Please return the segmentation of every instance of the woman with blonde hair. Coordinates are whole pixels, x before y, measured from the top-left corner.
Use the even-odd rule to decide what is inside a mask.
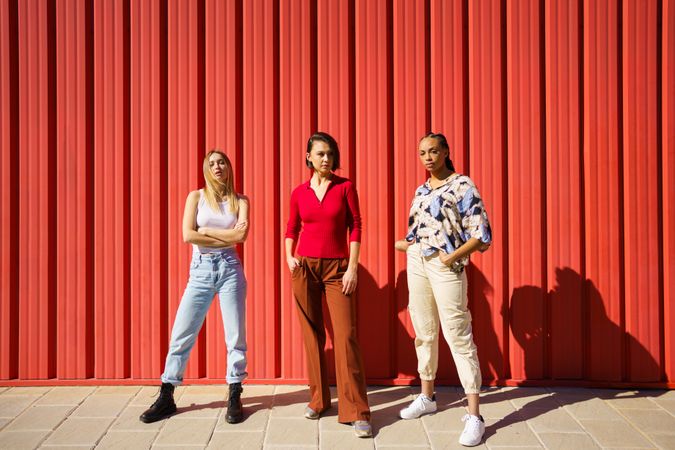
[[[210,150],[202,162],[206,188],[189,192],[185,205],[182,228],[184,242],[194,245],[189,279],[175,318],[164,372],[161,377],[162,384],[159,397],[152,406],[139,417],[142,422],[149,423],[168,417],[177,411],[173,396],[175,386],[181,384],[190,353],[215,294],[219,296],[227,347],[227,370],[226,379],[229,385],[229,396],[226,420],[230,423],[241,422],[243,415],[240,397],[243,390],[241,384],[247,376],[245,314],[246,280],[234,245],[245,241],[249,227],[249,199],[235,192],[232,166],[227,156],[221,150]]]

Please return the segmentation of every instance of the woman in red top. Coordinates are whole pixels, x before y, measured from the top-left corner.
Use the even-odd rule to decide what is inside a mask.
[[[306,350],[311,399],[305,411],[305,418],[318,419],[321,413],[330,407],[331,398],[328,385],[324,348],[326,338],[322,313],[322,296],[325,295],[333,326],[338,400],[338,422],[352,424],[358,437],[372,437],[362,358],[356,334],[356,313],[355,294],[361,234],[361,221],[357,194],[352,182],[333,173],[339,167],[340,157],[337,142],[327,133],[317,132],[307,142],[306,164],[312,172],[311,178],[294,189],[291,196],[290,211],[285,240],[287,262],[292,275],[292,285]],[[294,256],[295,245],[302,225],[302,235],[297,250],[298,257]],[[345,239],[349,232],[349,249]]]

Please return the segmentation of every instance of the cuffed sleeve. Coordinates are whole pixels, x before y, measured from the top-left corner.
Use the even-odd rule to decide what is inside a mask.
[[[458,208],[462,218],[462,226],[465,236],[462,237],[466,240],[474,238],[486,244],[480,251],[486,250],[492,241],[492,234],[486,210],[477,189],[473,186],[466,191],[458,204]]]
[[[361,242],[362,228],[362,223],[359,204],[358,195],[352,181],[345,183],[347,184],[346,188],[347,210],[347,223],[349,231],[349,242]]]
[[[285,238],[289,238],[297,241],[301,225],[301,219],[299,213],[298,207],[297,190],[294,190],[291,195],[290,201],[289,216],[286,229]]]

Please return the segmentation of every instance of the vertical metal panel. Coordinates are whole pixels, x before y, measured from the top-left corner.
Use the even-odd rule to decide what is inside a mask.
[[[510,352],[511,377],[515,379],[536,379],[543,378],[547,369],[545,348],[548,325],[546,318],[544,283],[545,264],[544,252],[542,188],[536,190],[531,187],[545,185],[542,170],[542,134],[540,37],[541,13],[539,9],[539,0],[508,1],[506,7],[507,51],[507,63],[508,177],[508,243]]]
[[[657,114],[657,0],[644,1],[626,0],[623,4],[622,36],[623,68],[623,138],[624,230],[623,243],[625,250],[625,284],[626,348],[628,361],[627,376],[631,381],[659,381],[660,338],[659,295],[660,289],[658,189]]]
[[[146,1],[132,0],[130,9],[131,17],[131,152],[130,159],[131,185],[130,189],[131,301],[131,369],[133,378],[155,378],[162,372],[167,342],[167,331],[166,218],[167,155],[166,146],[166,5],[159,0]]]
[[[300,183],[306,181],[308,171],[304,163],[305,146],[308,136],[314,131],[316,118],[315,103],[315,69],[312,26],[313,18],[311,1],[282,0],[280,4],[279,81],[280,110],[279,115],[279,144],[280,160],[286,168],[280,171],[280,213],[279,236],[283,236],[287,222],[291,191]],[[277,244],[280,248],[281,260],[280,264],[281,298],[281,377],[300,379],[305,377],[304,350],[301,330],[298,323],[295,302],[291,288],[291,277],[285,259],[285,239],[281,238]]]
[[[129,227],[130,139],[129,26],[129,0],[95,0],[94,5],[94,126],[95,130],[94,147],[94,179],[95,207],[94,228],[98,237],[94,239],[95,353],[95,378],[126,378],[130,376],[130,272]]]
[[[356,139],[355,154],[356,176],[352,177],[360,194],[360,203],[363,226],[359,279],[357,290],[358,299],[359,339],[364,355],[366,375],[372,378],[390,378],[392,370],[390,354],[379,349],[391,347],[391,315],[395,313],[392,300],[393,292],[393,257],[392,250],[393,236],[390,217],[394,217],[393,200],[389,190],[394,186],[390,166],[390,150],[393,144],[391,124],[392,103],[391,92],[392,84],[390,67],[391,61],[392,4],[384,0],[358,0],[355,4],[355,53]],[[383,318],[376,327],[372,326],[374,317]]]
[[[467,40],[468,20],[468,6],[465,0],[430,0],[429,26],[430,32],[428,47],[430,74],[430,96],[427,100],[431,110],[431,129],[445,133],[450,147],[452,161],[458,171],[464,173],[469,172],[468,149],[468,127],[469,123],[468,110],[468,44]],[[415,38],[422,39],[419,33]]]
[[[583,378],[584,358],[583,297],[584,293],[583,248],[583,221],[581,157],[581,84],[580,37],[581,1],[551,0],[545,3],[545,57],[546,175],[546,290],[549,302],[551,378]]]
[[[330,133],[340,145],[342,169],[340,173],[348,178],[354,175],[355,132],[354,127],[355,116],[354,43],[354,0],[316,0],[316,20],[315,29],[316,49],[317,129]]]
[[[18,12],[16,3],[10,0],[0,1],[0,67],[9,69],[0,70],[0,252],[0,379],[9,379],[16,378],[18,374],[18,298],[17,294],[18,282],[18,271],[16,267],[18,260],[18,197],[15,192],[18,185],[17,175],[19,158],[18,109]]]
[[[92,2],[87,0],[60,0],[56,2],[57,102],[56,118],[57,122],[56,188],[57,192],[57,225],[55,237],[57,241],[56,269],[57,335],[57,378],[86,378],[93,375],[94,352],[93,341],[93,235],[90,231],[93,225],[93,192],[92,188],[93,138],[93,97],[93,80],[92,76],[93,43],[89,34],[92,30]]]
[[[204,97],[205,109],[205,144],[203,149],[197,148],[200,154],[215,148],[223,150],[228,156],[233,166],[235,179],[235,187],[239,193],[242,187],[242,124],[241,33],[241,0],[207,0],[205,6],[205,59],[205,92]],[[226,371],[227,360],[222,317],[219,306],[213,305],[207,317],[206,323],[207,331],[207,378],[223,378]],[[203,185],[203,177],[200,171],[197,185]]]
[[[394,69],[393,84],[393,122],[394,176],[395,184],[393,226],[395,239],[403,239],[407,232],[408,212],[415,189],[423,182],[427,173],[422,169],[417,156],[417,145],[419,138],[430,129],[428,109],[429,101],[427,95],[429,90],[426,31],[429,26],[427,17],[428,3],[423,0],[409,1],[396,0],[393,6],[393,65]],[[408,301],[405,254],[395,254],[395,287],[396,311],[391,311],[396,320],[394,324],[395,337],[396,375],[400,378],[413,378],[417,376],[417,366],[414,348],[414,332],[407,307]],[[439,359],[447,363],[439,365],[439,377],[446,378],[455,371],[446,345],[440,346]],[[390,240],[386,249],[390,253],[393,244]],[[366,240],[363,245],[371,245]]]
[[[188,194],[202,184],[203,130],[199,112],[201,105],[199,89],[203,81],[200,77],[198,44],[199,32],[199,10],[202,3],[188,0],[172,0],[168,2],[167,20],[168,39],[167,76],[167,87],[168,121],[166,130],[167,134],[167,225],[167,240],[165,244],[167,249],[168,297],[168,324],[173,323],[189,274],[189,265],[192,248],[182,241],[182,221],[185,202]],[[206,334],[210,331],[207,326],[201,332],[193,349],[185,374],[185,378],[198,378],[206,375]],[[171,329],[167,329],[166,340],[170,338]]]
[[[502,6],[499,0],[481,2],[469,2],[468,18],[469,28],[469,104],[470,174],[485,201],[493,232],[493,242],[488,252],[471,257],[474,264],[469,273],[469,294],[473,307],[475,340],[480,351],[481,368],[486,379],[499,379],[507,376],[505,363],[508,357],[506,330],[507,318],[505,263],[508,246],[506,228],[507,220],[506,187],[504,177],[506,162],[505,98],[506,92],[503,83],[503,70],[502,51],[504,44]]]
[[[675,380],[675,210],[672,206],[675,202],[675,172],[675,0],[663,0],[662,28],[662,72],[661,76],[662,104],[662,191],[662,201],[663,221],[662,225],[663,239],[662,259],[663,263],[663,285],[665,364],[664,371],[668,380]]]
[[[11,244],[12,240],[11,200],[13,196],[11,180],[12,169],[11,158],[11,138],[12,120],[11,101],[12,89],[9,70],[1,70],[0,75],[0,199],[0,352],[0,379],[10,378],[11,367],[10,356],[12,347],[16,346],[16,342],[12,343],[10,328],[11,321],[11,304],[12,298],[11,285],[11,269],[12,257]],[[10,50],[12,46],[10,42],[11,37],[9,0],[5,0],[0,5],[0,67],[10,67]]]
[[[55,63],[56,23],[54,2],[35,1],[19,2],[19,94],[20,158],[19,175],[21,188],[18,193],[19,203],[19,377],[27,379],[41,379],[53,377],[56,373],[56,268],[54,262],[56,258],[56,240],[52,234],[56,227],[56,189],[55,178],[56,156],[56,68]]]
[[[588,302],[589,314],[587,323],[589,352],[588,357],[590,379],[621,380],[624,360],[624,345],[622,337],[623,317],[622,295],[623,291],[623,264],[620,168],[621,161],[619,120],[620,114],[619,92],[619,15],[617,2],[609,0],[586,1],[584,3],[584,151],[585,261],[587,281],[585,296]]]
[[[250,352],[249,371],[259,378],[272,378],[279,375],[280,356],[279,347],[280,258],[279,243],[281,236],[279,225],[279,152],[278,29],[278,4],[271,0],[243,1],[243,94],[245,99],[243,107],[243,141],[244,191],[251,199],[251,226],[246,245],[247,253],[254,257],[244,259],[245,272],[252,278],[248,285],[247,312],[247,327],[248,348]]]

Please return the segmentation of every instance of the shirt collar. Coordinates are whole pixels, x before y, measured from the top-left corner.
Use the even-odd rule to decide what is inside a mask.
[[[337,174],[333,173],[330,182],[329,187],[335,184],[340,178]],[[305,188],[307,189],[311,189],[311,181],[313,174],[309,176],[309,178],[304,184]]]
[[[444,179],[442,184],[441,184],[435,188],[431,188],[430,182],[431,178],[429,177],[424,184],[425,187],[430,191],[432,191],[438,189],[447,185],[458,176],[459,176],[459,172],[454,172],[453,174],[449,176]]]

